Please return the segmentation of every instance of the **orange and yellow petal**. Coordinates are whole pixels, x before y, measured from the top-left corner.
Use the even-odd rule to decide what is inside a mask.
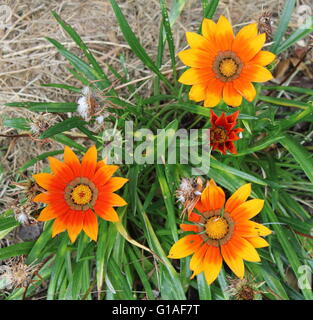
[[[254,64],[248,64],[243,67],[243,69],[241,75],[244,79],[253,82],[265,82],[270,80],[273,79],[273,76],[269,70],[261,66]]]
[[[233,82],[226,82],[223,88],[223,99],[226,104],[233,107],[239,107],[242,102],[242,96],[234,87]]]
[[[195,276],[202,272],[204,270],[203,261],[206,253],[209,247],[205,242],[199,249],[195,252],[190,261],[190,270],[194,271],[193,272],[193,274],[191,277],[191,279]]]
[[[113,177],[105,184],[103,188],[108,192],[113,192],[118,190],[124,186],[124,184],[128,182],[128,180],[127,178],[117,177]]]
[[[107,183],[112,176],[119,168],[118,166],[114,165],[105,165],[101,167],[96,171],[96,172],[93,179],[91,180],[99,187],[100,187]]]
[[[68,234],[70,239],[73,244],[81,231],[83,227],[83,225],[84,215],[82,211],[78,211],[70,210],[71,211],[67,213],[67,216],[65,222]]]
[[[208,52],[202,50],[196,49],[186,49],[188,50],[181,51],[178,55],[178,56],[182,62],[186,65],[190,67],[199,68],[211,67],[212,65],[214,56]]]
[[[232,250],[227,243],[227,244],[221,246],[221,252],[224,260],[229,267],[235,274],[235,275],[241,279],[243,279],[244,275],[244,266],[243,259]]]
[[[256,56],[257,53],[261,50],[265,43],[266,39],[266,35],[265,34],[261,34],[252,39],[251,39],[245,43],[245,45],[240,49],[236,52],[241,60],[241,61],[245,63],[249,62],[252,58]]]
[[[56,212],[49,206],[43,208],[39,215],[37,219],[39,221],[48,221],[54,219],[58,216]]]
[[[184,84],[188,85],[201,84],[205,83],[209,80],[214,78],[214,74],[211,68],[191,68],[187,70],[180,76],[180,77],[178,81]]]
[[[211,108],[216,106],[221,101],[222,97],[223,87],[224,85],[220,80],[216,79],[212,79],[214,80],[210,80],[207,84],[205,101],[204,102],[204,107],[208,107]]]
[[[51,169],[55,175],[57,175],[59,180],[60,179],[66,183],[72,180],[75,176],[73,172],[69,166],[63,162],[62,162],[57,159],[52,157],[48,157],[49,162]]]
[[[242,52],[244,51],[249,41],[254,40],[252,39],[256,38],[258,32],[257,23],[253,23],[246,26],[240,29],[235,38],[233,42],[232,49],[233,51],[237,53]]]
[[[275,60],[276,56],[276,55],[269,51],[261,51],[257,53],[254,58],[249,61],[249,63],[254,64],[260,65],[261,66],[265,66],[271,63]]]
[[[215,39],[216,43],[220,50],[225,51],[227,51],[232,49],[232,45],[234,38],[233,30],[231,25],[227,18],[223,16],[220,16],[216,26]]]
[[[82,177],[86,177],[90,179],[94,176],[97,164],[97,150],[94,144],[93,146],[89,148],[87,152],[85,154],[82,160],[81,167],[81,175]]]
[[[209,286],[216,279],[221,269],[222,265],[222,256],[218,247],[209,246],[209,248],[207,251],[205,256],[203,266],[204,264],[204,273],[206,280]]]
[[[186,38],[189,45],[192,49],[208,50],[208,51],[212,50],[212,44],[204,37],[196,33],[192,32],[186,32]]]
[[[209,41],[214,43],[215,39],[216,28],[216,24],[213,20],[204,18],[202,24],[202,35]]]
[[[74,153],[69,147],[65,146],[64,153],[64,161],[72,170],[75,176],[80,176],[81,172],[81,165],[79,160],[75,153]]]
[[[83,229],[85,232],[92,240],[97,241],[98,233],[98,221],[96,215],[90,210],[88,210],[84,212]]]
[[[208,185],[203,191],[201,195],[201,203],[205,206],[207,210],[215,210],[220,209],[224,206],[225,200],[225,194],[222,188],[218,187],[213,179],[211,179]]]
[[[255,248],[259,248],[268,247],[269,245],[269,244],[266,240],[261,237],[250,237],[245,239],[252,244]]]
[[[245,260],[252,262],[259,262],[260,258],[257,252],[253,246],[248,241],[234,233],[232,237],[227,244],[229,249],[230,250],[238,255]]]
[[[235,191],[231,197],[226,201],[225,207],[225,211],[229,213],[230,213],[237,207],[243,203],[247,200],[251,193],[251,183],[247,183],[249,184],[245,184]]]
[[[237,222],[239,222],[243,220],[248,220],[252,218],[258,214],[263,208],[264,204],[264,200],[258,199],[252,199],[254,200],[249,200],[243,203],[233,210],[231,213],[232,218]]]
[[[235,227],[237,233],[244,237],[248,237],[265,236],[269,235],[273,232],[270,229],[263,225],[253,221],[247,220],[242,220],[244,221],[237,222]]]
[[[109,206],[105,206],[100,204],[100,205],[94,207],[94,210],[96,213],[98,215],[103,219],[107,221],[116,222],[120,221],[119,217],[115,209]]]
[[[66,184],[57,179],[56,178],[54,175],[47,173],[40,173],[38,174],[33,175],[33,177],[38,185],[47,190],[53,189],[56,190],[60,190],[64,189],[65,185]]]
[[[171,248],[168,257],[174,259],[178,259],[186,257],[195,252],[200,247],[203,242],[203,239],[198,235],[187,235],[176,242]]]
[[[196,85],[193,85],[190,90],[189,93],[189,99],[194,101],[198,102],[202,101],[206,99],[206,91],[207,85],[205,84],[200,84]]]
[[[58,217],[54,222],[52,228],[52,237],[54,237],[58,234],[66,230],[66,225],[65,221],[66,217],[66,213],[65,215]]]
[[[193,224],[180,224],[180,228],[184,231],[187,232],[198,232],[198,230],[199,230],[197,226]]]
[[[251,82],[242,78],[239,78],[233,81],[234,89],[236,89],[238,93],[242,95],[247,101],[252,102],[254,99],[256,95],[256,91],[255,88]]]

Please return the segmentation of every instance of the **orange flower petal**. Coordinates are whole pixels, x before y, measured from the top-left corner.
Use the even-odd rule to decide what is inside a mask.
[[[249,196],[250,196],[251,192],[251,183],[247,183],[249,184],[245,184],[235,191],[233,195],[228,199],[225,205],[225,211],[229,213],[230,213],[237,207],[246,201]]]
[[[202,24],[202,33],[205,38],[211,42],[215,40],[216,25],[213,20],[204,18]]]
[[[117,222],[120,221],[119,217],[117,213],[114,208],[108,206],[104,206],[98,205],[96,208],[96,205],[94,209],[97,215],[98,214],[102,219],[113,222]]]
[[[101,160],[97,162],[96,171],[107,164],[105,160]]]
[[[48,221],[52,219],[54,219],[58,216],[57,212],[54,211],[51,207],[52,206],[48,206],[44,208],[43,208],[39,215],[37,219],[39,221]]]
[[[188,256],[196,251],[200,247],[203,242],[203,239],[198,235],[187,235],[176,242],[171,248],[168,257],[174,259],[179,259]]]
[[[269,246],[269,243],[267,241],[260,237],[249,237],[251,238],[246,238],[246,240],[252,244],[255,248],[261,248]]]
[[[245,97],[247,101],[252,102],[254,99],[256,95],[256,91],[254,85],[253,87],[252,83],[248,81],[241,78],[237,78],[239,79],[234,80],[233,83],[235,90],[237,90],[238,93]]]
[[[221,246],[221,250],[223,258],[232,271],[234,272],[236,276],[242,279],[243,279],[244,275],[244,266],[243,259],[237,255],[236,254],[229,246],[228,243],[226,244]]]
[[[54,237],[58,234],[66,230],[66,226],[65,222],[66,214],[62,216],[57,218],[54,222],[52,228],[52,237]]]
[[[191,85],[205,83],[213,79],[214,78],[214,74],[211,68],[190,68],[181,75],[178,81],[182,83],[187,85]]]
[[[128,179],[120,177],[113,177],[105,184],[103,188],[104,188],[109,192],[113,192],[118,190],[124,186],[124,184],[128,182]]]
[[[206,210],[215,210],[220,209],[224,206],[225,200],[225,194],[222,188],[218,187],[213,179],[211,179],[208,186],[204,189],[201,195],[201,203],[205,206]]]
[[[51,198],[51,196],[47,193],[41,193],[39,194],[32,199],[32,201],[37,202],[45,203],[48,204],[50,202]]]
[[[95,173],[96,168],[97,164],[97,150],[94,144],[93,146],[89,148],[87,152],[85,154],[82,160],[81,169],[81,175],[82,177],[86,177],[90,179],[92,179]]]
[[[222,97],[222,93],[224,84],[220,81],[216,79],[213,79],[207,83],[206,95],[204,103],[204,107],[214,107],[221,101]]]
[[[119,167],[115,165],[104,165],[99,169],[97,170],[93,179],[91,180],[99,187],[100,187],[107,183],[112,176],[118,169]]]
[[[127,205],[127,203],[123,198],[118,195],[114,193],[109,193],[105,191],[99,193],[97,201],[94,207],[97,208],[102,205],[107,207],[110,206],[118,206],[118,207]]]
[[[220,16],[216,26],[216,30],[215,37],[216,43],[220,50],[225,51],[230,50],[232,49],[232,45],[234,38],[233,30],[231,25],[227,18],[223,16]]]
[[[76,155],[69,147],[65,146],[64,153],[64,161],[72,170],[75,176],[80,176],[81,170],[81,165],[79,160]]]
[[[260,66],[265,66],[269,64],[275,60],[276,56],[276,55],[269,51],[259,51],[255,56],[249,63],[253,64],[262,65]]]
[[[227,244],[230,249],[231,250],[237,254],[242,258],[245,260],[252,262],[259,262],[260,258],[256,250],[255,249],[248,241],[234,233],[232,237],[228,243]]]
[[[84,212],[83,229],[85,232],[92,240],[97,241],[98,233],[98,223],[96,215],[90,210],[88,210]]]
[[[200,68],[211,67],[212,65],[214,56],[208,52],[198,49],[188,49],[178,53],[178,56],[182,62],[186,65],[191,67]]]
[[[67,183],[72,180],[75,176],[73,172],[70,167],[66,164],[62,162],[57,159],[52,157],[48,157],[49,162],[51,169],[56,176],[64,182]]]
[[[234,87],[232,82],[226,82],[223,89],[223,99],[226,104],[231,106],[234,107],[239,107],[242,102],[242,97]]]
[[[47,190],[63,190],[65,186],[65,183],[56,178],[54,175],[47,173],[41,173],[33,175],[34,180],[35,178],[36,183],[42,187]]]
[[[253,23],[246,26],[241,29],[240,30],[237,34],[233,42],[232,50],[238,53],[239,52],[244,52],[245,49],[249,41],[254,40],[252,39],[256,38],[258,32],[257,29],[257,23]]]
[[[186,38],[189,45],[192,49],[199,49],[210,52],[210,50],[213,54],[214,50],[214,47],[212,47],[212,44],[204,37],[196,33],[192,32],[186,32]]]
[[[191,212],[188,217],[188,221],[193,222],[199,222],[201,220],[201,216],[200,215],[193,212]],[[198,204],[200,202],[199,200]],[[196,206],[195,209],[197,206],[196,204]],[[200,209],[199,211],[201,212]]]
[[[84,214],[82,211],[78,211],[70,210],[66,218],[66,226],[69,237],[72,243],[74,243],[77,237],[81,231],[83,227]]]
[[[236,223],[235,228],[236,232],[242,236],[243,237],[247,237],[266,236],[272,233],[272,231],[265,226],[256,222],[248,220],[243,220]]]
[[[271,80],[273,77],[270,71],[265,68],[261,66],[252,64],[247,64],[249,65],[245,65],[241,73],[242,77],[249,81],[254,82],[265,82]]]
[[[220,251],[221,250],[217,247],[209,246],[209,248],[206,253],[204,260],[204,272],[206,280],[209,286],[215,279],[216,279],[221,269],[222,265],[222,257]]]
[[[204,258],[209,247],[205,242],[195,253],[192,257],[190,261],[190,270],[194,271],[193,272],[193,274],[191,277],[191,279],[195,276],[202,272],[204,269]]]
[[[189,99],[197,102],[205,100],[206,96],[206,91],[207,85],[205,84],[199,84],[197,85],[193,85],[190,90],[189,93]]]
[[[233,48],[233,49],[238,55],[242,62],[249,62],[252,58],[256,56],[257,53],[261,50],[265,43],[266,39],[266,35],[264,33],[257,36],[253,39],[250,39],[243,44],[243,46],[239,49],[238,50],[234,43]]]
[[[198,232],[198,230],[199,230],[197,226],[193,224],[180,224],[180,228],[184,231],[187,232],[191,231],[194,232]]]
[[[264,200],[258,199],[252,199],[254,200],[249,200],[243,203],[233,210],[231,213],[232,218],[237,222],[239,222],[243,220],[248,220],[252,218],[258,214],[262,209],[264,205]]]

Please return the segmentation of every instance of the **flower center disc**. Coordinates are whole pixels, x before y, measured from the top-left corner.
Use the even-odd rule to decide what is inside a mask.
[[[213,70],[217,78],[223,82],[227,82],[232,81],[238,78],[239,77],[243,67],[243,64],[240,59],[236,54],[235,52],[231,51],[220,51],[215,58],[214,62],[213,63]]]
[[[75,204],[82,205],[84,205],[90,202],[92,198],[92,191],[89,186],[81,184],[80,184],[73,189],[71,193],[72,198]]]
[[[223,128],[213,128],[215,129],[210,129],[210,138],[212,143],[222,143],[226,142],[228,138],[226,130]]]
[[[98,190],[95,184],[87,178],[83,177],[78,177],[73,180],[66,186],[64,194],[64,198],[66,202],[72,210],[83,211],[88,210],[96,203],[98,196]]]
[[[219,240],[225,237],[225,236],[228,232],[229,227],[228,223],[226,219],[220,216],[214,216],[209,219],[208,220],[206,224],[206,232],[210,239]]]
[[[238,68],[236,63],[233,59],[229,58],[230,59],[223,59],[220,64],[219,67],[219,69],[222,75],[226,77],[230,77],[234,75],[236,72]]]

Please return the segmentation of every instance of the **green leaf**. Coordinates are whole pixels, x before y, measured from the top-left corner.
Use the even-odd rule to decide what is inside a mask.
[[[268,102],[272,104],[281,106],[294,107],[302,109],[305,109],[309,107],[309,104],[299,101],[295,100],[291,100],[282,98],[276,98],[268,96],[259,96],[259,100],[266,102]]]
[[[9,119],[5,119],[3,122],[3,126],[17,129],[24,130],[28,130],[30,129],[30,125],[29,120],[28,120],[24,118],[13,118]]]
[[[93,67],[96,72],[98,80],[104,79],[103,80],[103,85],[101,85],[101,88],[104,89],[110,86],[111,84],[109,80],[103,70],[98,63],[92,54],[87,46],[82,40],[80,36],[77,33],[70,25],[60,18],[60,17],[54,10],[52,13],[55,18],[62,27],[75,42],[78,46],[83,52],[89,62]]]
[[[298,142],[293,138],[291,136],[285,135],[285,138],[281,139],[280,142],[290,153],[295,159],[299,164],[305,173],[309,180],[313,183],[313,161],[312,154],[311,154]]]
[[[281,13],[279,24],[275,34],[273,38],[273,43],[271,47],[270,46],[270,51],[271,51],[276,54],[277,52],[284,34],[288,27],[289,22],[291,18],[292,12],[295,6],[296,2],[296,0],[286,0],[284,8],[282,14]]]
[[[26,263],[29,264],[37,260],[42,258],[42,254],[47,244],[51,238],[52,227],[53,221],[48,221],[45,226],[45,228],[43,232],[40,236],[35,242],[27,258]]]
[[[9,103],[5,104],[5,106],[14,107],[18,107],[27,108],[31,111],[38,112],[45,112],[58,113],[71,112],[75,112],[77,108],[77,103],[72,103],[68,102],[64,103],[44,102],[12,102],[14,103]]]
[[[43,139],[51,137],[62,132],[71,130],[71,129],[79,127],[88,124],[85,121],[77,117],[73,117],[62,121],[63,122],[58,123],[55,125],[51,127],[41,134],[40,138]]]
[[[53,151],[44,153],[36,157],[31,159],[31,160],[26,163],[20,168],[19,169],[20,172],[24,172],[27,169],[32,166],[39,161],[43,160],[49,157],[49,156],[53,156],[64,153],[63,152],[63,150],[56,150],[58,151]]]
[[[159,69],[148,55],[144,49],[139,42],[137,38],[131,29],[128,23],[118,5],[115,0],[110,0],[113,9],[124,37],[128,43],[132,50],[145,65],[152,71],[170,88],[175,91],[172,85],[165,76],[161,73]]]
[[[35,242],[34,241],[30,241],[28,242],[24,242],[9,246],[8,247],[0,248],[0,261],[3,260],[11,258],[17,256],[23,255],[27,255],[32,248]]]

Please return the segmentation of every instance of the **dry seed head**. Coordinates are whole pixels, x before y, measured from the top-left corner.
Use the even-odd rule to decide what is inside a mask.
[[[231,279],[229,280],[230,284],[227,290],[228,293],[236,299],[234,300],[253,300],[257,297],[255,296],[261,292],[257,289],[260,287],[264,284],[264,282],[260,283],[256,283],[253,278],[251,281],[250,279],[245,278],[243,279]]]
[[[23,225],[27,225],[25,226],[36,224],[37,222],[37,220],[33,217],[31,216],[32,212],[38,209],[38,204],[30,201],[27,201],[25,204],[21,205],[17,204],[13,206],[12,207],[12,208],[14,212],[14,216],[17,221]]]
[[[263,11],[261,15],[258,19],[258,31],[261,35],[261,33],[265,33],[266,35],[266,42],[270,42],[272,38],[272,23],[273,25],[272,17],[272,13],[269,11]]]
[[[40,265],[26,265],[24,257],[16,257],[18,258],[13,258],[7,261],[5,265],[0,266],[0,289],[6,289],[10,290],[19,287],[27,287],[31,282],[34,274],[38,269]]]

